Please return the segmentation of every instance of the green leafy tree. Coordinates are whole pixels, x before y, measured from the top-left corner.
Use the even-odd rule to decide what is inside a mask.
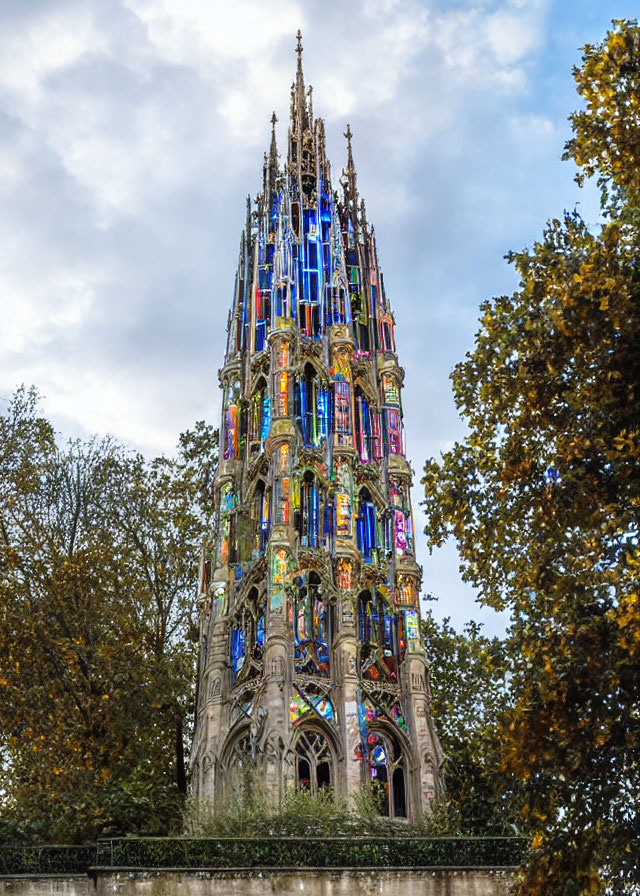
[[[520,780],[524,789],[523,820],[533,837],[521,891],[530,894],[596,893],[640,886],[639,848],[640,756],[640,549],[640,239],[638,155],[640,144],[640,31],[636,22],[616,22],[601,44],[584,48],[583,64],[574,74],[587,107],[571,117],[575,133],[565,152],[579,166],[579,177],[598,175],[605,223],[594,233],[575,212],[550,222],[534,248],[508,256],[522,277],[518,292],[485,302],[474,349],[452,375],[456,401],[470,434],[437,462],[427,462],[424,480],[430,540],[436,546],[452,533],[457,538],[466,578],[477,586],[484,603],[513,613],[508,647],[512,662],[512,704],[500,726],[502,770]]]
[[[0,421],[0,706],[0,745],[5,766],[4,786],[0,794],[1,823],[6,836],[65,841],[89,840],[104,831],[163,833],[178,820],[184,790],[183,723],[188,716],[194,657],[192,635],[197,561],[207,516],[196,501],[203,490],[199,467],[182,455],[173,460],[160,458],[148,464],[109,439],[57,445],[50,424],[39,415],[35,392],[18,391]],[[212,433],[206,443],[209,456],[215,456],[217,443]],[[183,434],[183,444],[191,444],[191,434]]]
[[[497,733],[498,723],[509,704],[509,674],[510,664],[503,642],[497,637],[488,638],[482,634],[482,626],[472,621],[465,625],[462,632],[457,632],[447,619],[438,622],[430,611],[421,622],[427,655],[430,659],[430,677],[432,696],[432,711],[446,759],[445,772],[446,790],[445,819],[447,832],[468,835],[508,835],[516,832],[517,812],[517,788],[514,782],[501,771],[500,748]]]

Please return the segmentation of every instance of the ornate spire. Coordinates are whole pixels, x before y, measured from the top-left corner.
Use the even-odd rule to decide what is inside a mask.
[[[347,179],[348,194],[348,199],[352,201],[355,207],[357,204],[357,198],[356,173],[353,157],[352,146],[352,132],[349,124],[347,124],[347,128],[344,135],[347,140],[347,151],[348,155],[347,162],[347,167],[345,172]]]
[[[302,65],[302,52],[303,52],[301,31],[299,29],[296,36],[297,42],[296,50],[297,56],[296,88],[298,103],[300,107],[304,104],[304,79]]]
[[[278,174],[278,155],[275,126],[278,119],[274,111],[271,118],[272,131],[271,134],[271,142],[268,156],[265,152],[264,165],[263,190],[270,204],[273,193],[276,188],[276,182]]]
[[[304,132],[312,127],[312,116],[310,107],[311,95],[306,93],[302,63],[302,35],[298,29],[296,50],[297,56],[297,66],[295,82],[292,86],[291,109],[291,131],[301,143]]]
[[[271,141],[269,159],[270,166],[277,167],[277,155],[278,157],[275,127],[278,120],[275,111],[274,111],[271,118],[272,131],[271,136]]]

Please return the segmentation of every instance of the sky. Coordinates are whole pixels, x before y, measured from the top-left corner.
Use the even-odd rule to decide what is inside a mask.
[[[403,400],[408,454],[417,476],[412,494],[417,532],[424,527],[419,480],[425,460],[450,447],[464,432],[453,402],[449,373],[473,346],[481,300],[517,289],[517,278],[503,255],[533,244],[548,219],[576,206],[594,226],[599,218],[595,189],[578,190],[570,163],[561,161],[570,112],[579,107],[571,73],[584,44],[600,42],[613,18],[636,17],[637,5],[621,0],[196,0],[0,0],[0,410],[20,383],[37,386],[45,413],[63,436],[111,435],[149,456],[173,452],[179,434],[200,419],[219,425],[221,396],[217,385],[247,194],[257,195],[274,110],[280,147],[285,147],[290,87],[295,71],[295,33],[302,29],[305,79],[313,85],[314,114],[324,118],[335,186],[346,160],[345,128],[350,123],[360,192],[375,230],[387,293],[394,308],[399,359],[406,372]],[[487,633],[500,633],[507,618],[477,604],[473,590],[461,580],[454,543],[429,555],[425,535],[418,536],[418,558],[424,567],[424,590],[439,598],[430,608],[459,627],[470,617],[483,622]]]

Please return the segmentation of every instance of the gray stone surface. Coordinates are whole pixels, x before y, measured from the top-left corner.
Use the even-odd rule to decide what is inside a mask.
[[[404,870],[346,871],[329,871],[228,872],[114,871],[100,872],[95,881],[83,876],[49,877],[0,878],[0,896],[111,896],[220,896],[508,896],[514,879],[513,873],[501,871],[426,871]]]

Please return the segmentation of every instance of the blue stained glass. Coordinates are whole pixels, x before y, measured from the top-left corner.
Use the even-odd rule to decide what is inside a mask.
[[[315,209],[306,209],[303,211],[304,227],[304,232],[305,234],[309,233],[311,229],[316,227],[316,213]]]
[[[318,395],[318,435],[321,437],[328,438],[329,428],[329,394],[327,389],[321,388]]]
[[[245,656],[245,639],[243,630],[240,627],[232,629],[231,640],[231,659],[234,678],[243,667]]]
[[[371,754],[373,761],[377,764],[384,764],[386,761],[386,754],[384,749],[381,745],[376,745],[373,749]]]
[[[357,536],[358,546],[362,553],[364,558],[367,559],[365,545],[365,525],[363,516],[359,516],[357,520]]]
[[[265,630],[265,620],[264,611],[259,615],[256,631],[256,645],[262,647],[264,646]]]
[[[266,439],[269,433],[271,418],[270,397],[265,396],[263,407],[263,414],[260,439],[263,443]]]
[[[256,352],[262,351],[265,345],[266,331],[266,321],[261,321],[256,324],[256,343],[255,348]]]
[[[370,561],[373,549],[377,546],[376,535],[376,517],[374,504],[370,502],[363,502],[357,528],[358,536],[358,545],[363,555],[364,561]]]

